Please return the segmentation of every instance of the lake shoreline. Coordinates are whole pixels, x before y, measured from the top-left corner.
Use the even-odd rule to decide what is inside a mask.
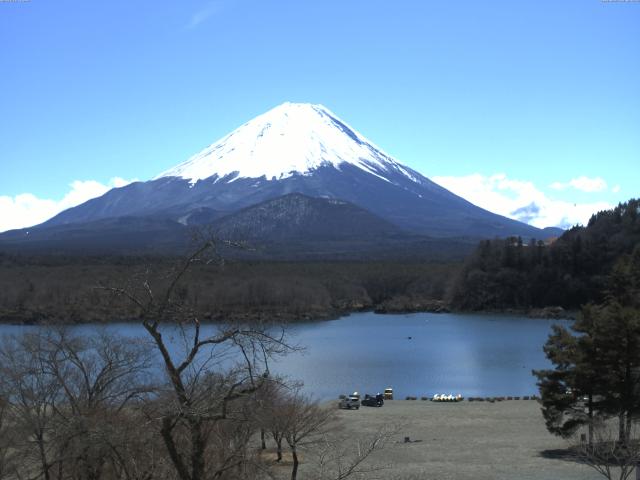
[[[319,399],[335,399],[339,395],[355,391],[375,393],[389,386],[394,388],[397,398],[412,396],[431,398],[435,393],[459,393],[466,397],[484,397],[531,396],[538,392],[530,370],[547,368],[548,363],[542,350],[553,325],[559,323],[570,328],[570,322],[534,319],[509,315],[468,313],[462,314],[449,313],[379,314],[372,312],[359,312],[330,321],[309,321],[293,323],[285,327],[288,344],[304,347],[302,351],[271,359],[270,371],[296,381],[304,381],[306,392]],[[64,327],[85,337],[100,332],[108,332],[130,338],[149,336],[138,320],[120,323],[68,324]],[[0,335],[19,335],[29,331],[46,330],[57,326],[0,325]],[[162,322],[173,351],[179,354],[184,347],[177,334],[180,324]],[[202,322],[201,335],[217,334],[222,324]],[[265,322],[262,327],[279,329],[282,325]]]
[[[344,307],[336,307],[332,309],[316,309],[301,313],[296,313],[285,311],[266,311],[227,312],[205,313],[199,317],[203,323],[209,323],[213,324],[226,322],[241,323],[265,323],[294,324],[335,320],[339,318],[359,313],[373,313],[381,315],[405,315],[421,313],[430,313],[441,314],[452,313],[456,314],[509,315],[546,320],[576,320],[578,312],[564,309],[557,306],[550,306],[542,308],[515,309],[459,310],[440,300],[429,301],[414,301],[408,304],[402,304],[389,302],[378,305],[355,305],[350,308]],[[71,319],[62,319],[60,315],[28,310],[18,311],[0,311],[0,324],[11,325],[35,325],[40,326],[104,324],[125,323],[139,323],[141,318],[127,317],[117,317],[107,321],[89,316],[82,320],[80,313],[76,312]]]

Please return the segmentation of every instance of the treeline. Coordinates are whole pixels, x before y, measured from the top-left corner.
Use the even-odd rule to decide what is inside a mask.
[[[630,254],[640,242],[640,200],[633,199],[611,210],[600,212],[592,216],[586,227],[575,227],[565,233],[556,241],[550,244],[532,239],[511,238],[482,241],[474,253],[469,257],[453,287],[452,303],[455,307],[466,310],[543,308],[549,306],[561,306],[568,309],[576,309],[589,302],[600,303],[607,288],[607,278],[614,264],[626,255]]]
[[[383,262],[373,263],[357,262],[317,263],[287,262],[215,262],[208,264],[195,264],[181,284],[179,293],[204,320],[257,319],[291,321],[334,317],[347,312],[371,309],[382,311],[411,311],[440,309],[460,264]],[[113,257],[0,257],[0,321],[19,323],[71,323],[128,321],[136,319],[139,313],[129,302],[106,295],[104,287],[137,283],[146,278],[160,288],[166,286],[167,274],[179,260],[169,258]]]

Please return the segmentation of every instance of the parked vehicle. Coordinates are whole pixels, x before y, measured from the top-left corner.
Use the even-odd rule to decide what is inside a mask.
[[[339,408],[344,409],[353,409],[351,408],[359,409],[360,404],[359,397],[357,397],[353,395],[349,395],[344,398],[341,399],[339,403]]]
[[[384,390],[384,399],[389,400],[393,400],[393,389],[390,387],[389,387]]]
[[[364,406],[381,407],[384,403],[384,399],[382,394],[379,393],[375,395],[376,396],[372,395],[366,394],[361,402],[361,405]]]

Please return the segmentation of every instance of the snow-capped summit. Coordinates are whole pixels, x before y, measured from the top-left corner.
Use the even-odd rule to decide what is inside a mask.
[[[286,102],[244,124],[188,160],[158,175],[156,179],[164,177],[178,177],[188,180],[192,183],[216,176],[229,182],[242,178],[259,178],[264,176],[268,180],[281,180],[296,174],[306,175],[321,166],[333,166],[339,169],[342,164],[348,163],[388,181],[385,171],[400,171],[409,177],[414,178],[408,170],[344,122],[327,108],[319,104],[297,103]]]
[[[545,239],[544,231],[486,211],[457,196],[389,156],[325,107],[318,105],[286,102],[246,123],[193,157],[149,181],[129,184],[59,214],[38,227],[54,233],[68,228],[69,235],[76,235],[78,224],[90,229],[99,224],[120,232],[135,219],[141,224],[140,229],[149,234],[165,231],[166,223],[181,227],[213,224],[236,214],[244,218],[233,222],[261,223],[268,218],[288,223],[303,217],[327,230],[325,235],[339,237],[345,222],[327,222],[325,217],[309,213],[326,210],[310,201],[289,201],[297,194],[316,199],[344,201],[377,217],[405,233],[438,237],[488,237],[518,235]],[[349,210],[354,218],[360,216],[353,210]],[[283,197],[283,202],[270,202]],[[348,209],[341,209],[345,216]]]

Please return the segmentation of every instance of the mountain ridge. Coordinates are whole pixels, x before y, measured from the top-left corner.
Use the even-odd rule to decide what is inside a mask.
[[[119,254],[138,255],[143,254],[172,255],[189,251],[194,237],[211,236],[218,240],[218,245],[225,258],[256,260],[392,260],[396,261],[417,260],[461,260],[476,244],[468,239],[436,239],[424,236],[407,234],[395,226],[361,208],[342,200],[315,198],[293,193],[254,205],[222,217],[219,212],[201,209],[192,214],[198,217],[190,226],[163,216],[131,217],[114,217],[76,224],[51,226],[28,231],[16,230],[0,236],[0,250],[33,254],[46,252],[66,255],[79,253],[84,255]],[[229,243],[241,248],[230,247]]]
[[[192,157],[146,182],[135,182],[126,186],[112,189],[103,195],[60,213],[42,224],[21,231],[23,237],[36,230],[58,228],[58,238],[64,237],[66,227],[71,233],[81,225],[103,220],[116,228],[118,218],[162,218],[186,227],[211,222],[252,206],[294,193],[312,197],[345,201],[390,224],[409,235],[436,237],[486,238],[516,236],[542,239],[560,234],[561,230],[543,230],[487,211],[454,194],[385,153],[325,107],[317,105],[285,103],[246,123]],[[15,241],[21,233],[0,234],[0,242],[8,237]],[[327,231],[318,237],[329,238],[334,232]]]

